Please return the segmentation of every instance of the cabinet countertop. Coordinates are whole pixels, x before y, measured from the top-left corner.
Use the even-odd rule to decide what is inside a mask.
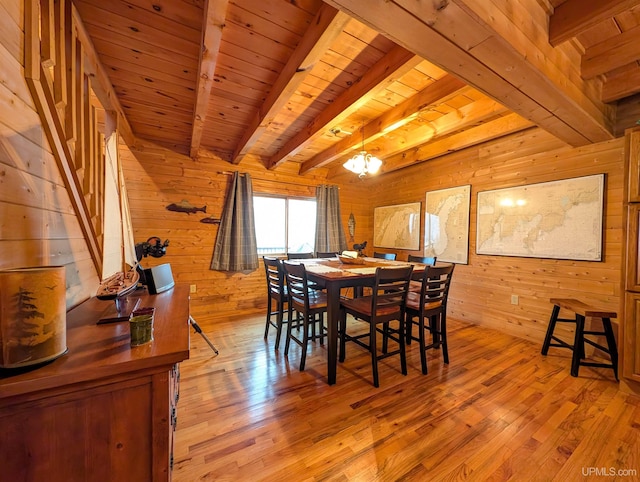
[[[140,307],[155,307],[153,343],[130,348],[129,321],[97,325],[98,319],[117,316],[114,302],[92,298],[82,303],[67,313],[67,353],[53,361],[33,369],[3,370],[0,374],[0,406],[9,401],[10,397],[29,394],[35,399],[40,398],[37,393],[78,383],[96,381],[101,379],[169,366],[189,358],[189,286],[177,284],[173,289],[156,295],[149,295],[145,289],[134,292],[129,296],[141,298]]]

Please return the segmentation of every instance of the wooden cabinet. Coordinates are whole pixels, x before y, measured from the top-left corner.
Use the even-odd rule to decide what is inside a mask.
[[[625,156],[627,161],[628,171],[628,201],[631,203],[640,203],[640,129],[634,128],[627,130],[625,141]]]
[[[178,397],[178,363],[189,356],[189,325],[188,286],[178,285],[171,290],[154,296],[134,294],[142,297],[141,306],[155,306],[154,341],[146,345],[130,348],[128,322],[96,325],[98,319],[115,315],[115,303],[91,299],[72,310],[67,314],[67,337],[68,353],[47,365],[23,373],[3,372],[0,381],[0,462],[3,480],[19,481],[166,481],[171,479],[172,447]]]
[[[638,328],[640,324],[640,166],[640,128],[633,128],[626,131],[625,148],[625,166],[628,183],[625,206],[626,222],[626,246],[623,261],[623,278],[625,294],[622,321],[622,332],[621,355],[622,375],[625,379],[636,382],[640,382],[640,334]]]
[[[627,292],[625,295],[625,314],[624,339],[623,354],[624,352],[623,365],[623,376],[640,383],[640,351],[637,344],[639,339],[640,330],[640,292]]]

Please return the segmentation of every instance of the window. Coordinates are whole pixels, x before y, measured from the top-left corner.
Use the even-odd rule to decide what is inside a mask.
[[[258,255],[314,252],[315,242],[316,206],[316,199],[308,199],[268,196],[254,196],[254,214]]]

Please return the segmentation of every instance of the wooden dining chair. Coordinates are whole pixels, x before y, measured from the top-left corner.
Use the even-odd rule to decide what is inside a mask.
[[[313,259],[314,257],[314,253],[310,252],[306,253],[288,253],[287,256],[288,260],[309,259]]]
[[[374,252],[373,257],[375,258],[389,260],[395,261],[397,256],[395,253],[388,253]]]
[[[282,262],[278,259],[274,257],[268,257],[264,256],[263,261],[265,270],[267,286],[267,306],[266,323],[264,337],[265,341],[267,339],[270,326],[276,328],[275,350],[279,349],[280,338],[284,321],[284,306],[288,301],[288,291],[285,282],[285,277]],[[289,315],[287,321],[291,319]]]
[[[449,363],[446,321],[446,314],[448,295],[455,264],[451,263],[438,266],[431,266],[426,268],[422,275],[420,292],[409,291],[406,304],[405,329],[406,343],[410,344],[412,340],[418,341],[420,346],[422,373],[427,375],[427,367],[426,350],[433,348],[438,350],[441,346],[445,365]],[[413,335],[413,325],[418,325],[418,333],[417,337]],[[431,335],[431,342],[427,344],[426,331]]]
[[[395,253],[388,253],[374,252],[373,257],[375,258],[387,260],[395,261],[397,256]],[[357,287],[355,288],[354,289],[354,298],[358,298],[363,296],[364,291],[363,287]]]
[[[436,264],[437,258],[436,256],[423,257],[421,256],[409,255],[408,258],[408,262],[419,263],[427,265],[432,266]]]
[[[403,375],[407,375],[404,330],[404,320],[406,299],[413,266],[377,268],[371,296],[342,300],[339,325],[340,345],[339,361],[344,362],[346,354],[346,342],[352,342],[370,351],[371,357],[374,386],[379,388],[378,361],[385,358],[396,355],[400,355],[401,371]],[[347,334],[347,318],[348,314],[352,315],[355,319],[369,324],[369,328],[365,333]],[[377,333],[383,334],[383,348],[381,354],[377,351]],[[388,339],[396,342],[398,348],[392,351],[388,351]]]
[[[428,266],[433,266],[436,264],[437,258],[436,256],[426,257],[410,255],[408,257],[408,262],[413,263],[417,263],[424,264]],[[409,290],[419,292],[421,288],[421,275],[417,277],[414,272],[414,277],[410,283]]]
[[[327,298],[325,292],[310,289],[304,264],[287,262],[283,263],[289,296],[288,313],[289,319],[293,319],[293,310],[298,311],[297,323],[288,323],[287,328],[287,335],[284,353],[287,357],[291,340],[303,348],[300,359],[299,371],[304,371],[309,340],[319,339],[322,345],[326,330],[324,316],[327,310]],[[302,329],[302,333],[296,336],[292,329],[294,324]]]

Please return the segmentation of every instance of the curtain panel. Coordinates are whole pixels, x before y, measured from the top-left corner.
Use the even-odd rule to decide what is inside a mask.
[[[258,268],[257,244],[256,239],[254,219],[252,184],[250,174],[241,174],[236,171],[233,176],[225,204],[215,245],[210,269],[222,271],[251,271]]]
[[[346,236],[342,224],[341,219],[339,195],[339,190],[338,186],[333,186],[321,185],[316,187],[316,201],[317,205],[316,228],[315,252],[341,252],[347,248]]]

